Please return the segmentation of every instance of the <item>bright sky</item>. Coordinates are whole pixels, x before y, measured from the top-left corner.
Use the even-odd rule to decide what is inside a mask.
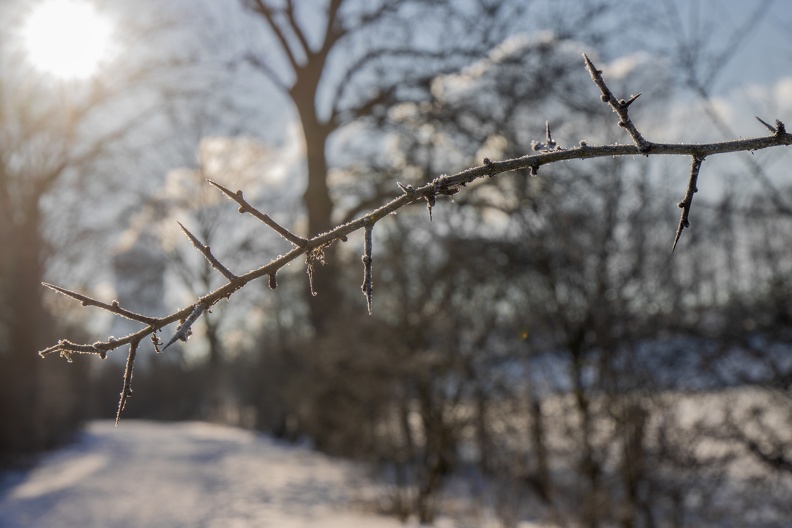
[[[111,39],[112,27],[110,20],[98,12],[94,5],[84,0],[45,0],[35,5],[26,19],[22,33],[26,53],[33,66],[42,71],[60,78],[69,79],[90,77],[107,54]]]
[[[716,94],[728,93],[737,86],[748,84],[771,84],[784,77],[792,77],[792,44],[788,38],[792,29],[792,0],[775,0],[770,3],[767,14],[748,35],[732,56],[717,83],[713,88]],[[730,33],[746,21],[762,2],[758,0],[751,1],[739,0],[677,0],[680,7],[680,13],[683,23],[688,24],[698,16],[698,26],[702,27],[715,22],[726,33]],[[711,41],[715,49],[727,44],[725,35],[714,35]],[[717,18],[711,15],[717,10]],[[697,15],[695,5],[699,6]]]

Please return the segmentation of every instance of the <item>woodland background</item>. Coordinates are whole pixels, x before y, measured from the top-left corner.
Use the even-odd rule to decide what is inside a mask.
[[[201,318],[191,339],[160,354],[142,345],[124,419],[207,420],[254,429],[368,463],[388,485],[383,512],[430,523],[442,508],[439,498],[452,476],[486,489],[505,527],[530,517],[572,526],[778,525],[792,516],[792,193],[788,148],[721,156],[705,164],[689,229],[671,254],[689,162],[686,158],[616,158],[552,164],[531,177],[524,171],[501,175],[436,204],[430,221],[424,207],[404,208],[374,231],[374,315],[360,292],[362,237],[359,233],[329,252],[324,265],[315,267],[311,296],[305,266],[296,263],[279,273],[277,290],[256,282]],[[289,249],[289,244],[238,211],[205,178],[239,190],[257,207],[301,235],[314,235],[372,209],[400,192],[395,182],[417,185],[470,166],[529,153],[549,123],[560,146],[610,144],[629,140],[589,79],[580,53],[595,57],[612,90],[621,96],[644,92],[630,114],[648,139],[668,142],[717,141],[766,133],[752,116],[792,122],[791,48],[786,41],[792,17],[783,2],[507,1],[255,1],[97,3],[117,19],[124,55],[87,82],[60,83],[37,75],[24,61],[13,36],[25,2],[7,1],[0,6],[0,422],[0,457],[9,466],[66,441],[88,419],[115,416],[125,358],[39,359],[35,353],[62,338],[89,341],[138,329],[43,289],[41,281],[58,284],[159,317],[194,300],[223,281],[180,232],[179,221],[237,270],[246,271]]]

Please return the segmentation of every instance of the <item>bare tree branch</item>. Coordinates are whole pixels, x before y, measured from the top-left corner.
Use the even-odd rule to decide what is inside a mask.
[[[372,265],[373,261],[372,254],[372,250],[373,246],[372,241],[373,223],[369,222],[365,227],[364,236],[364,253],[362,257],[362,261],[364,266],[364,280],[361,288],[366,298],[369,316],[372,314],[372,300],[373,288]]]
[[[337,126],[343,124],[342,116],[347,114],[358,115],[365,115],[363,110],[374,106],[372,101],[382,99],[385,88],[368,99],[363,100],[350,107],[342,107],[341,102],[350,90],[354,89],[354,82],[357,76],[365,74],[367,66],[371,63],[378,60],[399,58],[400,59],[420,58],[425,59],[441,59],[447,56],[447,52],[423,50],[407,47],[394,47],[390,48],[379,48],[368,51],[348,66],[342,79],[336,84],[331,101],[331,118],[327,120]],[[412,83],[425,81],[423,78],[413,79]],[[393,92],[395,88],[400,88],[393,86],[387,90],[389,94]],[[434,71],[434,76],[442,72]],[[380,102],[387,102],[383,98]],[[400,87],[404,87],[403,83]]]
[[[306,56],[310,55],[312,51],[304,33],[297,22],[295,17],[293,0],[287,0],[285,10],[286,15],[290,28],[297,38],[303,51]]]
[[[745,19],[744,23],[726,38],[722,38],[718,41],[726,43],[719,51],[711,53],[708,61],[705,51],[707,45],[698,36],[691,42],[683,33],[684,26],[676,5],[668,0],[663,1],[668,17],[673,19],[669,25],[675,41],[676,49],[684,75],[686,85],[697,95],[703,106],[705,113],[725,137],[737,135],[719,113],[713,103],[710,91],[717,78],[724,70],[729,61],[733,59],[734,53],[766,14],[773,0],[766,0],[757,5],[751,16]],[[748,167],[752,176],[756,178],[765,189],[766,194],[778,211],[788,215],[792,214],[792,206],[783,197],[762,166],[749,156],[741,158]],[[771,128],[765,122],[760,120],[766,127]],[[708,33],[699,31],[696,35]]]
[[[125,407],[128,399],[132,394],[131,384],[132,380],[134,363],[139,342],[140,341],[134,341],[130,343],[128,357],[125,369],[123,385],[119,401],[115,424],[118,425],[121,414]]]
[[[149,325],[155,323],[158,319],[149,317],[121,308],[117,301],[113,301],[109,304],[99,301],[85,295],[54,285],[44,282],[44,286],[81,302],[82,306],[95,306],[114,314],[121,316],[130,320],[143,323]]]
[[[244,59],[258,70],[278,88],[284,92],[288,92],[289,88],[285,82],[279,77],[275,71],[266,60],[251,52],[245,54]]]
[[[300,66],[294,52],[291,48],[288,40],[274,18],[274,14],[270,7],[266,5],[263,0],[254,0],[250,5],[252,10],[262,15],[278,41],[289,63],[295,72],[300,68]]]
[[[693,155],[689,180],[687,187],[686,193],[683,199],[677,206],[682,209],[681,215],[672,248],[673,253],[681,236],[683,229],[690,227],[689,219],[689,215],[691,208],[694,194],[698,191],[697,186],[697,181],[701,166],[704,158]]]
[[[314,54],[324,61],[337,42],[348,34],[348,30],[337,23],[339,11],[344,1],[345,0],[331,0],[327,10],[327,16],[324,34],[324,39],[320,49]]]
[[[607,102],[619,116],[619,122],[631,135],[634,144],[590,146],[583,140],[577,147],[565,149],[553,143],[548,123],[545,140],[547,144],[554,144],[553,149],[502,161],[492,161],[485,159],[482,165],[470,168],[449,176],[443,175],[417,188],[399,184],[402,194],[369,213],[307,240],[297,237],[276,223],[267,215],[254,208],[244,199],[241,191],[233,192],[215,182],[208,182],[240,205],[239,211],[251,213],[295,245],[294,249],[262,266],[236,277],[226,269],[223,273],[230,282],[202,296],[194,303],[162,318],[146,317],[120,308],[117,303],[108,304],[49,284],[44,285],[83,303],[146,324],[145,328],[119,339],[112,338],[91,344],[80,344],[64,340],[38,353],[42,356],[58,353],[68,358],[71,353],[92,353],[104,356],[107,352],[130,344],[130,358],[119,410],[123,409],[131,380],[131,367],[137,347],[142,338],[150,335],[157,346],[156,333],[168,325],[180,320],[180,325],[167,347],[178,339],[186,340],[195,321],[221,299],[227,298],[250,282],[264,276],[269,276],[270,285],[274,286],[276,273],[287,264],[304,255],[310,272],[315,261],[322,260],[324,249],[337,241],[346,241],[348,235],[361,229],[366,229],[364,244],[364,281],[363,288],[369,307],[371,306],[371,230],[376,222],[412,203],[424,201],[432,208],[438,195],[453,196],[469,183],[481,178],[489,179],[506,172],[528,169],[534,175],[540,166],[564,161],[618,156],[653,155],[682,155],[692,157],[693,162],[680,225],[688,228],[687,219],[701,163],[706,156],[792,145],[792,136],[778,120],[771,136],[704,144],[667,144],[650,142],[643,137],[629,118],[628,109],[637,96],[626,101],[617,99],[608,88],[601,74],[588,57],[584,56],[587,67],[595,84],[601,89],[603,101]],[[209,259],[209,251],[194,240],[193,244]],[[677,231],[675,246],[681,232],[681,228]]]
[[[634,95],[628,100],[621,99],[617,100],[605,83],[602,77],[602,71],[597,69],[585,53],[584,56],[587,68],[593,81],[600,89],[602,93],[602,101],[608,103],[620,118],[618,125],[626,129],[629,133],[638,149],[642,153],[646,153],[651,144],[641,135],[629,117],[628,108],[641,94]]]

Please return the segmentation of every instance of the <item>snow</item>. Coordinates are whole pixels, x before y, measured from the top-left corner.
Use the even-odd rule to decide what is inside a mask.
[[[80,528],[96,526],[111,528],[134,527],[306,527],[310,526],[392,528],[404,526],[396,520],[365,511],[359,499],[372,484],[355,465],[329,458],[305,448],[286,445],[252,432],[198,422],[176,424],[123,420],[117,429],[110,421],[91,422],[77,443],[45,456],[37,467],[24,476],[7,474],[0,482],[0,527],[35,527]]]

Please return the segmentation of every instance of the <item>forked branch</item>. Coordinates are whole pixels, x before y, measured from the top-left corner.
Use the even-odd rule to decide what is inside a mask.
[[[505,172],[527,170],[530,175],[536,175],[540,166],[567,160],[620,156],[651,155],[685,155],[693,159],[686,195],[679,205],[682,212],[673,247],[677,245],[683,229],[688,227],[692,198],[697,189],[697,181],[702,162],[708,156],[743,151],[751,151],[792,144],[792,135],[787,133],[783,123],[776,121],[776,127],[759,120],[772,134],[768,136],[705,144],[671,144],[655,143],[645,139],[629,116],[629,108],[640,94],[619,100],[609,89],[601,73],[585,54],[585,63],[593,81],[600,90],[602,101],[607,103],[619,117],[618,124],[629,133],[633,144],[590,146],[583,140],[574,148],[562,148],[552,138],[549,122],[544,143],[535,143],[536,152],[522,157],[500,161],[484,160],[482,165],[464,170],[452,175],[443,175],[420,187],[398,184],[402,193],[374,211],[309,239],[303,239],[278,224],[244,199],[242,191],[234,192],[215,182],[210,183],[238,204],[240,213],[250,213],[294,245],[290,251],[253,270],[238,276],[222,265],[212,252],[182,226],[191,242],[227,280],[226,284],[200,297],[196,302],[165,317],[157,318],[138,314],[123,308],[115,301],[109,304],[63,288],[45,283],[47,287],[81,302],[84,306],[92,306],[146,325],[138,331],[119,339],[111,338],[91,344],[81,344],[63,340],[39,353],[42,357],[57,353],[68,358],[75,353],[97,354],[104,358],[108,351],[129,345],[129,354],[119,406],[119,417],[131,392],[132,369],[137,348],[143,338],[150,336],[158,353],[160,341],[156,334],[165,327],[178,321],[180,325],[163,350],[178,340],[186,341],[196,320],[221,299],[227,298],[253,280],[267,276],[271,287],[275,288],[277,272],[287,264],[304,255],[310,272],[314,261],[323,258],[325,248],[337,241],[345,241],[349,234],[364,228],[364,281],[362,287],[369,313],[372,307],[373,282],[372,277],[372,230],[375,223],[390,214],[412,203],[425,201],[430,213],[438,195],[452,196],[468,183],[481,178],[492,178]]]

